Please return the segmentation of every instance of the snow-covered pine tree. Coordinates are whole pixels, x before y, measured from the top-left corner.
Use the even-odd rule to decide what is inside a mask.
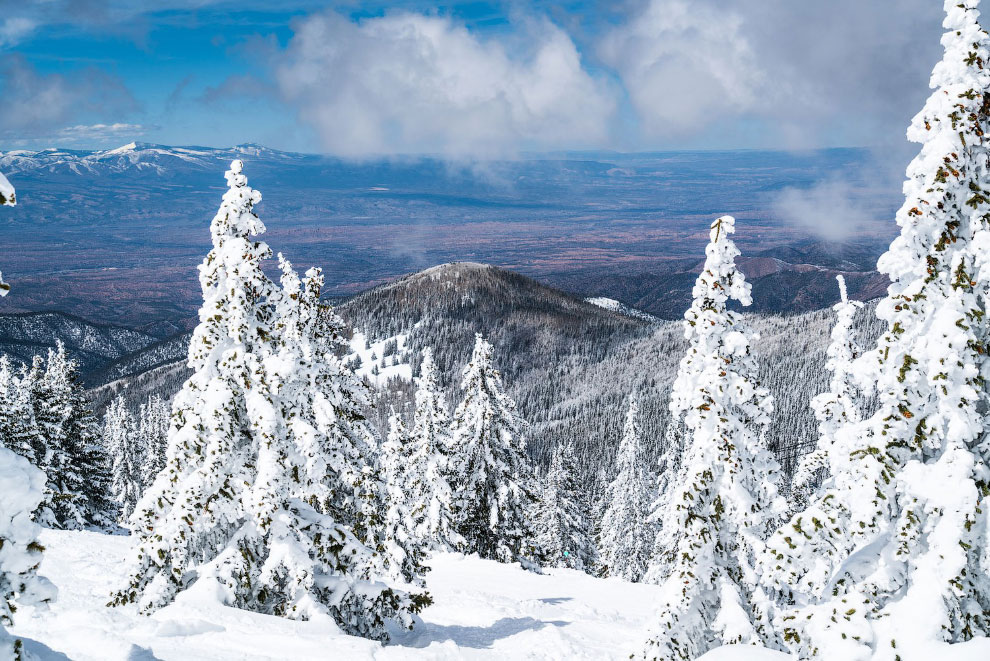
[[[593,535],[589,503],[583,487],[579,482],[573,449],[570,444],[562,444],[555,449],[545,480],[537,510],[537,542],[543,553],[545,564],[555,567],[566,567],[590,572],[597,562],[597,551]]]
[[[450,418],[439,383],[437,371],[430,349],[424,349],[420,375],[416,381],[414,424],[410,436],[410,506],[414,519],[414,532],[432,550],[454,550],[464,542],[457,532],[453,493],[448,479],[451,453]]]
[[[298,318],[297,332],[279,333],[284,337],[294,337],[299,345],[296,354],[309,357],[295,373],[305,376],[296,382],[297,400],[302,402],[297,411],[304,430],[307,424],[320,433],[327,463],[325,471],[330,497],[325,503],[325,509],[340,525],[346,525],[370,551],[352,562],[356,574],[361,560],[366,576],[399,578],[408,585],[417,586],[421,583],[423,549],[418,539],[397,533],[386,524],[387,489],[382,469],[379,444],[367,425],[363,412],[370,405],[368,389],[337,356],[343,343],[343,322],[331,307],[318,304],[324,278],[318,269],[310,269],[301,284],[289,265],[280,255],[283,272],[282,320]],[[428,602],[428,596],[416,594],[411,596],[412,604],[402,596],[403,608],[417,609]],[[287,305],[291,306],[297,301],[294,312],[285,311]]]
[[[888,326],[875,351],[859,360],[863,379],[875,382],[880,406],[870,418],[840,431],[829,453],[831,477],[820,496],[770,540],[771,561],[766,581],[778,592],[785,609],[780,619],[785,643],[801,657],[886,660],[922,650],[935,641],[962,641],[990,633],[990,563],[988,529],[990,510],[990,443],[987,432],[988,324],[986,317],[990,287],[990,187],[987,135],[990,129],[990,37],[979,24],[978,0],[945,0],[944,59],[932,70],[932,94],[908,130],[908,137],[923,146],[908,168],[904,204],[896,216],[901,232],[877,265],[893,281],[877,311]]]
[[[764,537],[785,505],[776,488],[778,465],[764,443],[764,430],[772,410],[772,398],[756,379],[757,365],[750,345],[755,338],[746,328],[740,315],[726,308],[730,298],[746,306],[751,303],[750,286],[734,263],[739,253],[730,237],[735,231],[735,219],[725,215],[712,223],[706,261],[694,288],[694,302],[685,316],[685,335],[689,345],[673,387],[671,409],[675,415],[684,415],[686,437],[683,460],[676,486],[661,525],[661,561],[669,567],[663,587],[658,622],[641,655],[648,659],[693,659],[722,644],[765,642],[770,635],[765,610],[767,606],[757,581]]]
[[[819,434],[816,447],[801,460],[792,482],[792,501],[796,510],[803,510],[816,496],[829,471],[829,453],[841,428],[858,423],[861,417],[857,399],[857,387],[854,374],[854,361],[862,354],[853,334],[853,325],[857,311],[864,304],[848,299],[845,281],[842,275],[837,275],[840,292],[840,302],[833,306],[837,319],[831,334],[831,341],[827,351],[826,369],[832,374],[828,390],[812,399],[811,406],[819,426]]]
[[[16,206],[16,193],[14,188],[6,177],[0,172],[0,206]]]
[[[649,507],[647,521],[651,527],[651,531],[654,536],[642,580],[647,583],[660,585],[668,578],[670,569],[664,553],[668,540],[662,533],[662,520],[670,505],[671,500],[679,489],[677,481],[683,457],[683,448],[685,429],[683,412],[676,412],[664,427],[664,434],[657,462],[657,473],[656,488],[653,493],[654,499]]]
[[[39,465],[47,475],[46,499],[39,511],[38,520],[43,525],[54,528],[79,529],[91,526],[111,527],[116,517],[116,509],[110,493],[112,474],[110,458],[100,441],[98,423],[89,408],[85,393],[79,381],[76,362],[67,356],[64,345],[59,341],[55,350],[49,350],[43,375],[33,382],[32,394],[35,420],[38,432],[45,445],[45,450],[36,452],[36,456],[45,456]]]
[[[388,568],[393,578],[400,578],[409,583],[422,586],[423,582],[421,577],[424,572],[425,544],[414,532],[415,524],[412,496],[413,472],[415,468],[410,462],[412,449],[410,434],[400,415],[392,409],[388,420],[389,432],[381,453],[381,469],[383,481],[384,528],[385,532],[383,541],[387,550]]]
[[[261,195],[247,186],[240,161],[234,161],[226,175],[229,188],[211,225],[213,248],[199,268],[204,301],[189,348],[188,366],[195,371],[175,397],[173,422],[170,428],[166,467],[139,503],[133,517],[137,539],[127,585],[114,595],[114,604],[134,602],[146,613],[166,605],[188,584],[191,568],[202,563],[215,563],[230,547],[236,550],[246,524],[247,490],[257,479],[259,445],[270,440],[275,414],[263,362],[270,352],[275,287],[261,270],[261,261],[271,255],[267,245],[250,237],[264,232],[264,226],[252,210]],[[250,595],[232,594],[226,599],[233,604]]]
[[[27,605],[44,604],[55,599],[56,591],[53,585],[36,573],[44,550],[37,540],[39,527],[32,519],[32,514],[41,502],[45,485],[45,475],[25,459],[4,447],[0,447],[0,546],[0,658],[20,661],[25,656],[21,642],[5,631],[4,626],[11,624],[16,602]]]
[[[143,482],[142,469],[146,462],[145,449],[132,416],[122,396],[118,396],[109,406],[104,416],[103,435],[103,444],[112,457],[112,494],[119,508],[119,522],[126,525],[134,511],[137,503],[143,492]]]
[[[49,457],[48,446],[41,434],[35,416],[35,402],[34,397],[37,384],[44,374],[42,357],[35,355],[30,368],[22,367],[19,377],[11,377],[9,395],[10,408],[7,417],[7,423],[3,432],[3,442],[7,447],[25,458],[34,465],[44,470],[48,463]]]
[[[492,364],[492,346],[478,333],[470,362],[464,367],[462,385],[464,397],[453,415],[454,490],[457,495],[458,532],[464,540],[464,550],[482,557],[507,562],[519,561],[529,565],[538,554],[528,517],[535,500],[532,491],[531,471],[525,448],[523,433],[524,423],[517,413],[514,401],[504,392],[500,374]]]
[[[607,489],[603,503],[604,507],[598,529],[599,575],[623,578],[628,581],[640,581],[644,572],[652,538],[647,520],[648,506],[652,499],[643,464],[644,460],[643,443],[640,425],[638,400],[635,396],[630,398],[619,448],[616,455],[614,477]]]
[[[151,395],[140,407],[138,417],[137,437],[142,451],[141,481],[142,491],[151,485],[165,466],[165,462],[170,416],[170,406],[167,401],[155,395]]]
[[[285,261],[281,291],[263,273],[260,262],[271,255],[266,243],[252,239],[266,229],[252,210],[261,195],[249,187],[238,160],[226,174],[229,188],[211,225],[213,248],[200,268],[204,302],[189,350],[189,364],[195,371],[175,398],[165,469],[138,504],[137,537],[128,584],[113,596],[113,604],[137,603],[144,613],[168,604],[194,580],[221,594],[224,603],[258,612],[300,619],[327,618],[349,633],[385,639],[387,619],[411,625],[411,612],[429,601],[422,595],[412,597],[377,580],[378,554],[363,541],[368,538],[366,509],[377,504],[354,496],[372,477],[362,464],[364,457],[348,436],[363,427],[359,416],[350,406],[356,397],[340,385],[341,365],[332,359],[318,322],[322,275],[312,270],[303,284]]]
[[[32,444],[19,433],[21,413],[18,409],[19,391],[19,383],[15,375],[7,355],[0,355],[0,444],[13,450],[33,463],[36,461]]]
[[[16,205],[16,194],[14,189],[4,175],[0,172],[0,206],[12,206]],[[0,274],[0,297],[5,297],[11,288],[3,279],[1,271]]]

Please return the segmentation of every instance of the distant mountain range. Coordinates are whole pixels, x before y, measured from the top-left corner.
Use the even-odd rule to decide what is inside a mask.
[[[157,177],[170,178],[188,176],[190,169],[213,172],[229,163],[234,158],[295,161],[306,159],[305,155],[277,151],[253,144],[243,144],[232,148],[220,149],[193,146],[183,147],[172,147],[149,143],[133,142],[114,149],[90,151],[52,148],[36,151],[20,150],[10,151],[0,155],[0,170],[11,176],[42,172],[46,175],[100,175],[124,173],[153,175]]]
[[[711,220],[722,212],[737,215],[743,267],[753,280],[756,310],[775,312],[808,310],[830,304],[837,296],[833,275],[846,272],[853,294],[865,299],[878,294],[885,284],[872,267],[895,229],[891,221],[898,194],[867,180],[857,184],[871,202],[875,221],[849,228],[850,240],[838,244],[821,241],[800,219],[781,217],[773,200],[783,188],[807,188],[824,179],[861,171],[869,156],[862,150],[827,150],[798,154],[760,151],[627,154],[532,155],[516,161],[465,163],[419,158],[350,162],[324,156],[283,152],[252,144],[221,149],[133,143],[101,152],[59,149],[8,152],[0,156],[0,168],[18,188],[19,205],[0,216],[4,242],[3,272],[16,293],[0,301],[0,313],[57,310],[133,328],[161,339],[189,327],[200,298],[196,267],[209,249],[208,226],[225,187],[223,172],[233,158],[243,159],[250,182],[264,194],[259,211],[269,230],[263,239],[299,266],[324,266],[328,295],[347,296],[444,261],[470,261],[497,264],[580,296],[609,298],[661,318],[678,318],[686,305]]]

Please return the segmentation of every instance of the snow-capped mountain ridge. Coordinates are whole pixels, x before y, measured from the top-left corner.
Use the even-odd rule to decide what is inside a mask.
[[[282,160],[298,159],[304,155],[270,149],[259,144],[247,143],[227,148],[216,148],[192,145],[184,146],[172,146],[134,141],[112,149],[100,150],[77,150],[52,147],[36,151],[22,150],[11,151],[0,155],[0,169],[10,174],[38,171],[57,173],[89,174],[118,173],[134,170],[144,173],[150,172],[160,176],[168,174],[173,166],[182,165],[197,169],[212,170],[222,166],[234,158],[245,155]]]

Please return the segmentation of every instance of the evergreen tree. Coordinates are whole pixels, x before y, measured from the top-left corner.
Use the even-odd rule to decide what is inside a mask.
[[[453,418],[453,448],[455,455],[455,492],[459,495],[454,507],[458,513],[458,532],[464,540],[464,549],[485,558],[506,562],[520,561],[528,565],[537,553],[527,517],[534,502],[529,465],[522,433],[524,423],[518,415],[513,400],[504,393],[500,375],[492,363],[492,347],[478,333],[470,362],[463,371],[462,388],[465,396],[455,411]]]
[[[139,503],[135,517],[137,537],[128,584],[113,596],[113,604],[136,602],[143,613],[165,606],[194,579],[218,587],[226,604],[259,612],[300,619],[329,615],[348,633],[386,639],[385,622],[394,619],[411,626],[411,613],[429,601],[422,594],[412,597],[379,581],[378,548],[366,545],[372,533],[368,511],[378,504],[364,494],[378,492],[363,455],[350,441],[363,434],[360,416],[350,407],[357,397],[338,378],[343,371],[318,323],[321,274],[311,270],[303,284],[285,261],[281,291],[262,273],[261,262],[271,255],[266,243],[250,238],[266,229],[252,210],[261,194],[248,187],[240,161],[234,161],[226,175],[229,188],[211,225],[213,248],[200,268],[204,302],[189,349],[189,364],[195,371],[175,398],[165,468]]]
[[[35,355],[30,368],[22,367],[19,377],[11,377],[8,394],[10,405],[2,433],[2,440],[5,445],[37,467],[44,469],[48,464],[50,454],[46,443],[40,432],[35,416],[34,392],[38,381],[43,375],[43,360]]]
[[[411,508],[414,519],[415,534],[431,548],[437,550],[452,550],[464,543],[456,529],[453,494],[449,481],[451,458],[450,418],[439,383],[436,367],[430,350],[424,348],[420,374],[416,381],[414,424],[409,439],[411,454],[409,461],[411,478],[409,483]]]
[[[772,399],[756,380],[757,366],[750,346],[755,337],[744,327],[740,314],[726,309],[730,298],[749,306],[751,288],[734,264],[739,253],[730,237],[735,230],[733,217],[725,216],[713,222],[706,262],[694,287],[694,302],[685,316],[685,335],[689,344],[672,391],[671,413],[685,416],[685,452],[673,494],[661,525],[661,561],[669,568],[662,592],[659,620],[642,656],[649,659],[693,659],[722,644],[765,642],[770,635],[766,620],[767,605],[758,584],[760,556],[765,535],[784,504],[776,489],[777,464],[765,446],[764,433],[772,407]]]
[[[138,417],[137,438],[142,454],[141,478],[142,492],[150,486],[165,467],[165,462],[170,415],[170,407],[168,402],[155,395],[151,395],[140,407]]]
[[[0,172],[0,206],[16,206],[16,195],[14,189],[4,175]],[[0,297],[6,296],[10,289],[9,285],[3,281],[2,272],[0,272]]]
[[[860,355],[860,350],[853,336],[853,324],[857,310],[862,307],[862,303],[848,300],[844,277],[838,274],[837,278],[840,290],[840,302],[833,307],[838,318],[831,334],[831,342],[827,350],[826,368],[832,375],[828,391],[815,397],[811,402],[818,425],[819,434],[816,448],[802,459],[792,482],[793,499],[796,509],[801,510],[815,497],[829,470],[829,453],[834,444],[839,430],[860,420],[855,379],[854,362]]]
[[[381,465],[384,484],[383,496],[385,516],[385,542],[392,576],[420,586],[424,583],[421,576],[424,572],[425,544],[413,531],[415,523],[410,499],[414,477],[411,462],[411,441],[409,432],[398,413],[393,410],[388,418],[389,430],[387,439],[382,448]]]
[[[46,498],[38,513],[38,521],[49,528],[80,529],[90,526],[111,527],[116,515],[110,492],[112,474],[109,456],[100,442],[98,424],[89,408],[85,393],[78,379],[78,370],[75,361],[68,358],[63,344],[59,342],[55,350],[49,350],[43,375],[28,376],[37,431],[45,447],[36,449],[35,455],[42,458],[39,464],[47,476]]]
[[[643,576],[643,582],[659,585],[668,579],[670,568],[665,555],[665,548],[669,540],[662,532],[662,520],[678,490],[677,480],[680,470],[683,457],[683,444],[685,432],[683,414],[678,410],[665,427],[657,464],[657,485],[647,521],[652,526],[653,540],[646,571]]]
[[[103,444],[112,457],[112,494],[119,507],[119,521],[124,524],[128,522],[143,491],[142,467],[146,464],[145,450],[130,412],[127,408],[122,395],[110,404],[105,414],[103,430]]]
[[[363,412],[370,404],[367,388],[337,356],[342,348],[344,324],[332,308],[318,304],[324,276],[312,268],[301,282],[281,255],[283,295],[278,316],[284,327],[278,334],[286,343],[285,348],[300,364],[291,372],[296,376],[289,400],[295,403],[288,416],[300,422],[292,428],[300,437],[299,444],[306,446],[311,443],[310,430],[316,430],[321,435],[329,492],[324,507],[337,523],[348,526],[369,551],[354,560],[354,572],[361,571],[370,576],[389,576],[414,586],[421,584],[423,550],[417,539],[398,532],[387,519],[388,491],[377,441],[367,426]],[[418,609],[429,601],[425,595],[412,595],[412,606],[403,598],[404,608]]]
[[[0,445],[13,450],[33,463],[37,463],[34,454],[33,444],[20,433],[21,419],[25,412],[21,409],[22,399],[20,391],[20,384],[13,372],[9,359],[6,355],[1,355],[0,360]]]
[[[551,566],[590,571],[597,563],[597,554],[591,527],[590,506],[579,480],[572,445],[566,444],[557,447],[552,457],[537,511],[537,541],[547,563]]]
[[[40,563],[43,549],[37,541],[39,526],[32,521],[32,513],[42,500],[45,483],[45,475],[23,458],[0,446],[0,548],[0,658],[18,660],[25,658],[22,644],[5,631],[4,626],[11,624],[16,602],[33,605],[44,604],[55,599],[55,587],[36,573]]]
[[[643,463],[644,457],[639,416],[639,404],[636,397],[631,397],[627,411],[623,433],[615,461],[615,475],[606,492],[603,511],[598,533],[599,571],[600,575],[619,577],[629,581],[639,581],[643,576],[651,539],[647,517],[647,509],[650,499]]]
[[[876,350],[859,361],[863,380],[877,383],[878,411],[860,424],[842,428],[828,454],[831,475],[821,495],[770,539],[771,562],[767,580],[782,602],[781,626],[787,645],[803,658],[896,659],[906,650],[922,649],[931,641],[959,642],[990,633],[990,564],[987,516],[990,511],[990,445],[987,433],[988,324],[985,316],[990,288],[990,184],[987,167],[990,120],[990,37],[978,24],[977,0],[947,0],[943,57],[930,79],[934,91],[908,131],[908,137],[923,147],[907,169],[906,199],[896,218],[902,231],[877,265],[893,282],[876,312],[889,325]]]

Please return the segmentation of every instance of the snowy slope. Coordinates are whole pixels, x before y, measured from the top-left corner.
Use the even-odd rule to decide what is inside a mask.
[[[176,603],[150,617],[138,615],[133,607],[108,608],[104,605],[119,576],[130,542],[129,538],[94,533],[44,530],[39,540],[46,548],[40,573],[55,582],[60,594],[49,611],[20,608],[12,632],[44,661],[124,661],[301,660],[332,659],[389,661],[407,659],[592,660],[627,659],[645,638],[660,588],[612,579],[599,579],[571,570],[554,570],[543,576],[522,571],[518,566],[445,553],[432,561],[433,571],[427,575],[427,588],[434,599],[414,632],[398,632],[391,644],[383,648],[375,642],[341,634],[332,622],[296,622],[221,606],[203,590],[189,589]],[[976,661],[990,658],[990,641],[984,638],[953,646],[936,645],[924,650],[903,650],[902,661]],[[724,647],[703,656],[703,661],[784,661],[788,655],[749,647]]]
[[[112,661],[118,659],[204,660],[221,659],[520,659],[624,659],[639,640],[650,614],[655,587],[594,578],[569,570],[556,570],[550,575],[538,576],[516,567],[459,555],[443,555],[433,561],[434,569],[427,577],[427,586],[436,603],[422,614],[423,621],[414,632],[400,632],[385,649],[376,643],[334,632],[331,623],[295,622],[224,607],[211,602],[207,595],[186,594],[179,602],[149,617],[139,616],[133,608],[104,607],[129,545],[129,538],[85,532],[45,531],[40,539],[46,550],[41,572],[59,587],[59,599],[46,614],[22,608],[12,632],[28,640],[28,648],[43,651],[42,659],[63,659]]]
[[[345,363],[353,366],[356,374],[377,386],[385,384],[391,379],[396,378],[408,382],[412,382],[412,368],[405,351],[408,334],[401,334],[375,342],[369,343],[364,333],[355,332],[349,343],[350,352],[342,358]],[[385,357],[386,348],[389,343],[395,343],[395,353]]]
[[[617,300],[605,297],[591,297],[584,300],[593,305],[621,314],[653,323],[659,323],[660,319],[650,314],[628,306]]]

